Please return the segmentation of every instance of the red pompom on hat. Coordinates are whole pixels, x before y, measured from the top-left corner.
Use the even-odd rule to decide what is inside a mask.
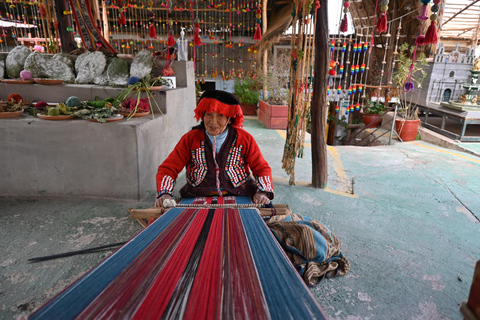
[[[202,95],[196,108],[194,111],[196,120],[198,121],[202,120],[205,113],[216,112],[225,116],[233,120],[232,126],[236,128],[243,128],[244,117],[239,101],[236,96],[230,93],[225,91],[215,90],[206,90]]]

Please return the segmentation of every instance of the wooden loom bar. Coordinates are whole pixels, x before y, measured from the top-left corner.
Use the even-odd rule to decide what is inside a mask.
[[[284,215],[290,215],[291,211],[288,205],[284,204],[278,204],[273,206],[273,208],[260,208],[253,206],[247,206],[243,207],[240,205],[218,205],[220,206],[208,205],[192,206],[184,205],[177,205],[176,208],[257,208],[259,211],[261,216]],[[152,208],[142,209],[128,209],[131,215],[130,216],[131,219],[154,219],[159,217],[168,211],[169,208],[157,207]]]

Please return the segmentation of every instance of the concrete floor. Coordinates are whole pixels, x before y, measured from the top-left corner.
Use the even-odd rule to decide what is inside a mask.
[[[475,262],[480,259],[480,157],[473,153],[454,150],[423,141],[407,142],[375,147],[328,146],[328,163],[329,173],[327,189],[310,188],[311,168],[310,146],[306,143],[305,158],[296,161],[296,186],[288,186],[288,177],[281,168],[283,145],[282,131],[268,130],[256,119],[248,118],[245,128],[254,135],[265,157],[272,166],[276,191],[275,203],[287,203],[296,212],[322,221],[343,241],[343,252],[351,263],[351,271],[344,277],[326,280],[312,290],[331,319],[462,319],[459,310],[460,303],[468,298]],[[128,218],[127,208],[149,208],[153,203],[153,197],[142,202],[129,202],[71,198],[49,198],[40,195],[35,198],[0,198],[0,233],[3,240],[0,244],[0,319],[10,319],[29,314],[114,251],[110,250],[37,263],[27,263],[29,258],[128,240],[141,230],[141,226]],[[184,178],[177,182],[179,186],[183,185]],[[428,140],[434,138],[422,134]]]

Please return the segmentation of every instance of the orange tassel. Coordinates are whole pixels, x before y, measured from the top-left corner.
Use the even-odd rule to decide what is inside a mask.
[[[436,25],[436,21],[432,21],[425,35],[424,45],[425,44],[436,44],[438,40],[437,33]]]
[[[386,32],[387,30],[387,17],[384,11],[379,19],[377,25],[377,30],[379,33]]]
[[[257,24],[257,26],[253,39],[256,41],[260,41],[262,37],[261,34],[261,28],[259,24]]]

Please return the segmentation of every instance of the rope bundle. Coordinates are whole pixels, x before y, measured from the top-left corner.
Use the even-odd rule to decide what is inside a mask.
[[[289,184],[294,186],[295,182],[295,157],[303,158],[305,135],[307,123],[310,117],[310,108],[312,91],[313,69],[313,60],[314,50],[316,14],[314,19],[309,18],[313,3],[309,1],[301,0],[294,2],[294,6],[292,14],[293,18],[292,26],[297,26],[292,29],[291,46],[292,53],[291,62],[292,67],[290,73],[289,100],[290,98],[286,139],[282,161],[282,168],[290,175]]]

